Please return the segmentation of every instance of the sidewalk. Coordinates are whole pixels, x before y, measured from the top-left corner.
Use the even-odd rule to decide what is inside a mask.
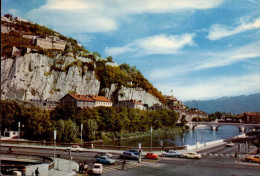
[[[79,166],[76,162],[72,161],[59,158],[55,158],[55,167],[48,172],[48,175],[51,176],[72,176],[76,174],[76,170],[77,171],[79,170]]]

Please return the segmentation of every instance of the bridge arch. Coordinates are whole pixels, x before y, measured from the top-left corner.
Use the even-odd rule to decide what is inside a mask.
[[[216,128],[217,131],[219,128],[220,127],[226,126],[230,126],[237,127],[238,131],[241,132],[245,132],[246,127],[245,129],[245,127],[241,125],[241,126],[236,125],[222,124],[223,125],[218,125]]]
[[[219,129],[219,127],[224,126],[234,126],[238,128],[239,132],[245,132],[245,131],[248,126],[246,126],[242,124],[236,123],[238,124],[230,124],[226,123],[224,124],[212,122],[207,122],[209,123],[205,122],[196,122],[192,123],[189,123],[188,125],[192,131],[193,129],[194,131],[195,127],[203,125],[204,126],[209,126],[211,130],[214,130],[215,131]]]
[[[195,128],[195,127],[202,126],[209,126],[207,127],[211,128],[211,125],[208,125],[204,124],[206,125],[202,124],[195,124],[191,126],[191,128],[194,132]]]

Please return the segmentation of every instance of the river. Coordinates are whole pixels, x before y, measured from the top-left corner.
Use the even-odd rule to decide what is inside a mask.
[[[194,130],[196,131],[191,131],[191,130],[184,133],[171,133],[159,134],[153,133],[152,136],[152,147],[160,147],[160,141],[163,141],[163,145],[166,147],[176,147],[186,145],[195,145],[196,141],[196,132],[197,134],[197,141],[201,143],[213,141],[221,139],[226,139],[231,138],[240,134],[241,134],[238,129],[237,127],[231,126],[223,126],[219,127],[217,131],[214,131],[209,128],[210,127],[204,126],[203,127],[199,127]],[[140,137],[124,139],[120,140],[108,141],[104,141],[103,144],[104,145],[129,146],[138,146],[138,143],[141,143],[142,147],[150,147],[151,143],[151,137],[149,134],[148,136],[144,136]]]

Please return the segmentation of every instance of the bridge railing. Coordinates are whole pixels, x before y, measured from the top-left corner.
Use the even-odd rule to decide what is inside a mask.
[[[95,143],[85,142],[87,143],[82,143],[82,147],[85,148],[90,149],[94,148],[94,149],[113,150],[120,150],[125,151],[139,147],[137,146],[124,146],[106,145],[102,145]],[[35,145],[38,146],[53,146],[54,143],[52,142],[38,141],[23,141],[13,140],[10,140],[2,142],[2,144],[13,144],[28,145],[28,147]],[[169,150],[182,150],[186,147],[182,146],[176,147],[166,146],[164,146],[166,147],[152,147],[152,151]],[[78,143],[56,143],[56,146],[59,147],[70,147],[73,145],[81,145]],[[145,151],[150,151],[151,149],[151,147],[143,147],[142,145],[142,150]]]

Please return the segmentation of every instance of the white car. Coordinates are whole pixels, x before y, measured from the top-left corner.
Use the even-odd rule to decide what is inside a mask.
[[[69,147],[65,150],[67,151],[71,150],[72,151],[79,152],[83,152],[81,151],[85,150],[78,145],[74,145],[71,147]]]
[[[99,163],[95,163],[93,167],[92,172],[94,174],[100,174],[101,175],[103,171],[103,165]]]
[[[164,151],[162,154],[162,156],[169,157],[182,157],[182,153],[172,150],[168,150],[170,151]]]
[[[201,155],[196,153],[197,152],[190,152],[183,154],[184,159],[185,158],[196,159],[200,159],[201,157]]]

